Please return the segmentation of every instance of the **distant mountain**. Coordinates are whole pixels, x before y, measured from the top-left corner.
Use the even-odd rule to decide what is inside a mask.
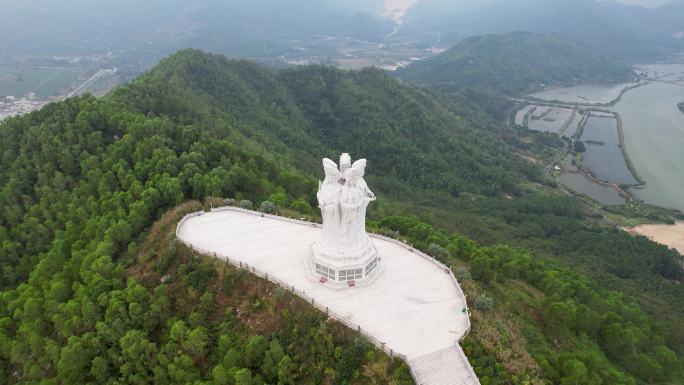
[[[515,31],[525,31],[541,33],[557,33],[569,36],[600,50],[607,55],[615,58],[636,60],[664,54],[671,51],[684,49],[684,40],[678,32],[684,31],[684,1],[678,1],[651,9],[608,1],[581,0],[503,0],[466,12],[453,7],[441,8],[439,12],[428,12],[425,7],[417,7],[407,15],[407,21],[402,27],[399,35],[433,42],[454,43],[468,36],[491,33],[505,33]]]
[[[361,12],[362,8],[345,6],[344,1],[296,0],[264,0],[249,2],[238,0],[151,0],[142,2],[130,0],[102,0],[98,1],[72,0],[58,4],[47,0],[5,0],[0,8],[0,54],[79,54],[124,49],[136,51],[140,54],[151,53],[165,55],[180,48],[191,47],[214,50],[233,56],[271,56],[303,39],[316,39],[322,36],[339,36],[370,40],[379,39],[392,30],[394,24],[371,13]]]
[[[513,94],[533,90],[541,84],[568,84],[584,82],[613,82],[629,79],[633,72],[626,66],[607,59],[586,45],[558,35],[538,34],[523,32],[514,32],[500,35],[485,35],[468,38],[445,52],[397,71],[396,75],[402,79],[416,84],[464,87],[478,87]]]

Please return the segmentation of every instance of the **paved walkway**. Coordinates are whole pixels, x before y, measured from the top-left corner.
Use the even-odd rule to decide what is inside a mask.
[[[385,350],[403,356],[413,368],[412,360],[417,359],[425,369],[425,359],[435,353],[440,365],[459,367],[467,365],[466,384],[479,384],[460,348],[462,359],[454,360],[453,349],[469,327],[465,298],[451,274],[426,256],[412,251],[406,246],[396,241],[374,238],[373,241],[382,259],[383,270],[370,285],[334,290],[306,276],[304,262],[310,246],[319,236],[320,229],[312,224],[269,216],[238,209],[227,209],[185,218],[178,226],[177,235],[180,240],[198,250],[214,254],[235,264],[247,264],[257,272],[292,289],[309,300],[313,299],[318,308],[328,308],[331,314],[349,326],[358,328]],[[414,371],[418,384],[450,384],[451,382],[424,381],[419,379]]]

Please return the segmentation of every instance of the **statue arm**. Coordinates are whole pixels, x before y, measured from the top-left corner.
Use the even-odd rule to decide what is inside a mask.
[[[373,192],[369,188],[363,177],[365,174],[365,168],[367,163],[366,159],[361,159],[354,162],[350,171],[350,177],[356,181],[356,185],[362,189],[365,196],[371,200],[375,200],[376,198]]]

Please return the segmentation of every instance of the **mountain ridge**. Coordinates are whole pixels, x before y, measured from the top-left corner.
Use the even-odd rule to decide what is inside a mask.
[[[558,33],[588,44],[611,58],[631,61],[664,56],[674,51],[680,51],[684,47],[681,41],[673,38],[672,32],[684,30],[684,15],[683,2],[675,2],[648,9],[637,6],[613,2],[604,2],[592,0],[559,0],[551,2],[540,0],[512,0],[492,2],[481,8],[461,13],[448,13],[432,14],[419,19],[409,19],[402,27],[402,36],[421,36],[430,41],[434,41],[437,36],[441,36],[442,41],[452,45],[469,36],[493,33],[506,33],[516,31],[524,31],[538,33]]]
[[[522,32],[512,32],[507,34],[497,35],[493,34],[470,37],[436,56],[417,62],[397,71],[396,75],[403,80],[422,85],[437,86],[471,87],[475,86],[509,94],[523,93],[540,88],[540,84],[551,85],[590,82],[619,82],[633,79],[635,75],[628,67],[608,59],[580,43],[559,35]]]
[[[421,90],[403,86],[396,80],[380,70],[370,68],[359,71],[346,71],[318,65],[275,71],[269,70],[250,62],[226,59],[222,56],[202,54],[194,50],[184,50],[162,61],[155,70],[142,76],[127,88],[113,94],[114,99],[120,94],[131,100],[141,97],[130,94],[142,91],[155,93],[157,105],[145,106],[144,98],[130,106],[143,113],[170,114],[158,103],[166,99],[177,100],[179,106],[202,99],[235,124],[242,124],[242,135],[246,133],[267,147],[277,146],[281,152],[308,165],[311,172],[316,172],[319,158],[330,150],[364,154],[377,164],[385,165],[378,172],[400,175],[401,179],[421,183],[420,188],[445,188],[457,195],[460,191],[481,192],[491,195],[505,190],[515,193],[516,188],[512,178],[504,176],[511,171],[526,167],[524,162],[503,156],[506,145],[495,136],[488,127],[477,127],[437,101],[435,97]],[[184,78],[175,77],[175,71],[184,68],[193,68]],[[478,173],[487,173],[486,183],[476,184]],[[144,90],[152,83],[173,89]],[[455,171],[450,165],[461,161],[466,167]],[[429,164],[417,154],[428,154],[432,158]],[[199,109],[207,117],[212,113],[200,104]],[[218,78],[205,78],[204,73],[220,74]],[[481,151],[479,159],[464,155]],[[491,164],[484,170],[480,162],[485,161]],[[156,78],[166,78],[165,82],[152,82]],[[442,175],[438,182],[433,179],[434,175]],[[255,131],[259,125],[268,129]],[[456,176],[467,171],[470,175]],[[374,117],[378,112],[383,118]],[[173,115],[182,117],[182,112]]]

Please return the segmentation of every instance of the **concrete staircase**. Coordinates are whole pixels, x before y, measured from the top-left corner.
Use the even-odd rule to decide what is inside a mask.
[[[480,385],[479,381],[467,360],[467,358],[458,344],[454,346],[418,357],[409,361],[409,365],[414,375],[417,385]]]

